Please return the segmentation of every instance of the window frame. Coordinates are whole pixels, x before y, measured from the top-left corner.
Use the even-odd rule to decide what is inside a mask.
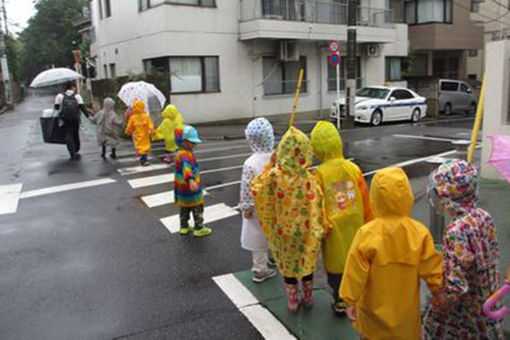
[[[172,95],[204,94],[221,93],[221,74],[220,67],[219,56],[209,55],[204,56],[171,56],[165,57],[168,59],[169,79],[168,78],[169,86],[169,93]],[[172,74],[171,59],[174,58],[197,58],[200,60],[201,70],[201,90],[199,91],[173,92],[172,87]],[[206,86],[206,75],[205,58],[215,58],[217,66],[218,74],[218,86],[216,91],[207,91]],[[158,58],[153,58],[150,59],[145,60],[149,62],[153,59],[160,59]]]
[[[103,0],[98,0],[98,6],[99,16],[100,20],[104,19],[103,4]]]
[[[347,56],[340,56],[340,75],[341,73],[340,82],[340,91],[345,91],[347,86],[346,85],[347,75],[346,77],[347,71]],[[329,61],[326,56],[327,67],[326,68],[327,75],[326,73],[327,89],[328,92],[336,92],[336,74],[334,77],[330,77],[330,70],[334,70],[336,73],[336,66],[329,65]],[[361,74],[362,76],[362,67],[361,58],[357,56],[357,67],[356,74],[357,72],[356,86],[356,90],[359,90],[363,88],[362,79]]]
[[[443,21],[435,21],[419,22],[418,8],[418,4],[419,0],[409,0],[404,2],[404,16],[406,23],[410,26],[424,25],[433,24],[449,24],[449,25],[453,24],[454,10],[454,0],[435,0],[438,1],[443,1]],[[407,22],[407,4],[414,3],[414,22]],[[447,17],[447,12],[448,4],[450,4],[450,14],[448,19]]]
[[[104,5],[105,13],[105,18],[108,18],[112,16],[111,0],[104,0],[105,2],[105,7]],[[99,1],[104,1],[102,0],[101,0]]]
[[[405,89],[396,89],[391,93],[390,98],[393,97],[397,100],[407,100],[414,99],[415,97],[409,90]],[[394,95],[397,93],[405,93],[410,97],[406,98],[398,98]]]
[[[267,55],[262,57],[262,63],[265,58],[271,58],[278,62],[280,67],[282,67],[282,75],[280,81],[282,85],[282,91],[278,93],[266,93],[265,85],[265,80],[263,83],[263,97],[285,96],[294,94],[295,90],[287,92],[284,85],[286,81],[293,81],[293,79],[286,80],[286,76],[285,67],[286,63],[278,59],[278,57],[273,55]],[[307,56],[301,55],[299,57],[299,61],[302,65],[304,71],[303,74],[303,81],[301,91],[302,94],[306,94],[308,90],[307,68],[308,64]],[[296,78],[296,83],[298,80]]]
[[[442,81],[440,85],[440,91],[443,92],[459,92],[460,83],[459,82],[451,81]],[[443,89],[443,85],[447,83],[454,84],[456,84],[456,89],[454,90],[447,90]]]
[[[151,0],[138,0],[138,11],[141,12],[148,10],[152,8],[151,5]],[[146,4],[146,8],[143,7],[143,4]]]
[[[394,82],[395,81],[402,81],[403,79],[403,75],[402,77],[404,66],[404,57],[386,56],[385,59],[385,77],[386,81]],[[390,78],[391,70],[391,60],[392,60],[397,58],[400,62],[400,77],[395,79]]]
[[[199,7],[206,8],[217,8],[217,1],[215,0],[211,0],[213,1],[213,5],[204,5],[202,4],[204,0],[197,0],[198,2],[198,4],[192,4],[176,2],[179,0],[166,0],[164,4],[168,4],[180,6]]]

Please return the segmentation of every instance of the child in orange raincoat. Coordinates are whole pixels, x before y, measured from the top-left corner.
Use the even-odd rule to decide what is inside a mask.
[[[150,117],[146,112],[144,102],[140,100],[137,100],[133,103],[132,108],[133,113],[129,120],[125,132],[128,135],[132,135],[136,150],[140,157],[141,166],[148,166],[149,164],[147,159],[151,149],[151,135],[154,129],[153,123]]]
[[[344,158],[342,141],[336,127],[330,122],[322,121],[317,123],[311,134],[311,140],[315,155],[323,162],[314,171],[324,193],[326,205],[327,217],[333,227],[328,233],[322,247],[323,262],[328,275],[328,282],[333,291],[334,301],[332,305],[333,311],[338,314],[345,313],[347,306],[338,295],[348,251],[358,229],[364,224],[371,220],[371,214],[367,186],[362,173],[358,166]]]
[[[420,340],[422,335],[420,300],[420,279],[424,280],[434,295],[439,293],[442,283],[442,255],[436,251],[432,237],[428,229],[410,217],[414,198],[408,178],[401,168],[387,168],[377,172],[371,183],[370,200],[374,220],[363,226],[359,229],[350,248],[340,290],[340,296],[349,306],[347,311],[349,318],[355,322],[355,327],[362,337],[367,339],[408,340]]]
[[[252,183],[252,192],[254,197],[256,210],[261,227],[269,242],[269,246],[278,265],[279,270],[284,278],[288,301],[288,309],[292,314],[299,309],[299,291],[298,280],[302,281],[303,296],[302,301],[305,307],[313,306],[313,275],[316,268],[322,240],[325,230],[329,228],[329,224],[326,218],[324,200],[321,188],[315,176],[308,171],[313,159],[312,149],[310,141],[306,135],[292,126],[283,137],[277,149],[275,165],[270,163],[265,169]]]

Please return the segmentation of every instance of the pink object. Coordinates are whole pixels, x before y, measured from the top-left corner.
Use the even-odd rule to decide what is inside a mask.
[[[504,177],[510,183],[510,136],[500,135],[494,135],[492,136],[488,136],[492,141],[493,146],[492,151],[491,157],[489,163],[495,167]]]
[[[510,309],[506,307],[503,307],[498,310],[493,310],[494,306],[507,294],[510,293],[510,284],[506,284],[502,286],[502,287],[492,294],[484,304],[483,309],[484,314],[488,317],[494,320],[502,320],[509,311],[510,313]]]

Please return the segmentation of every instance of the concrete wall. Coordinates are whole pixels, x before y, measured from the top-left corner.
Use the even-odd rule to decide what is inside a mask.
[[[495,134],[499,134],[510,135],[509,97],[510,91],[510,40],[501,40],[503,41],[491,42],[486,45],[486,63],[491,67],[487,67],[485,84],[486,82],[483,124],[483,137],[484,135],[482,154],[482,177],[489,179],[503,179],[493,167],[487,163],[491,153],[491,142],[484,137]]]
[[[292,109],[294,94],[265,96],[263,89],[263,66],[262,57],[275,55],[277,42],[272,39],[255,39],[244,41],[239,40],[239,12],[238,1],[230,0],[217,0],[217,8],[203,8],[191,6],[161,5],[143,12],[138,12],[137,2],[133,0],[112,0],[112,17],[98,20],[98,0],[92,0],[93,22],[96,29],[97,40],[92,47],[92,55],[97,57],[99,79],[105,77],[103,65],[116,64],[117,76],[143,72],[143,59],[171,56],[219,56],[220,87],[222,92],[216,93],[190,94],[172,94],[171,99],[180,109],[190,123],[250,118],[263,115],[275,115],[287,113]],[[298,110],[303,118],[318,115],[321,111],[326,117],[336,96],[336,92],[329,92],[327,88],[327,41],[311,39],[298,41],[300,55],[307,57],[307,68],[308,90],[300,98]],[[408,50],[407,25],[398,24],[393,30],[394,42],[381,44],[381,54],[376,57],[362,57],[362,75],[365,85],[382,85],[385,81],[385,56],[406,56]],[[379,29],[383,36],[387,33],[387,29]]]

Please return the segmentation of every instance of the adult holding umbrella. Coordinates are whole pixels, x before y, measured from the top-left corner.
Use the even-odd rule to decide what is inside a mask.
[[[59,112],[58,116],[59,120],[63,121],[63,128],[65,136],[65,143],[70,154],[71,160],[79,160],[80,141],[79,130],[81,113],[84,113],[87,117],[90,115],[86,108],[82,97],[77,92],[77,88],[76,81],[83,78],[79,73],[67,68],[53,68],[42,72],[34,78],[30,86],[33,88],[40,88],[52,86],[60,84],[65,84],[65,91],[56,95],[54,109]],[[53,124],[59,124],[56,119]]]
[[[66,133],[66,144],[71,160],[75,161],[80,159],[81,157],[79,153],[81,145],[79,131],[81,120],[81,113],[85,114],[88,118],[90,115],[84,104],[83,98],[77,92],[77,87],[75,82],[68,82],[65,86],[65,92],[58,94],[55,99],[55,104],[54,106],[55,110],[60,112],[59,117],[63,120]]]

